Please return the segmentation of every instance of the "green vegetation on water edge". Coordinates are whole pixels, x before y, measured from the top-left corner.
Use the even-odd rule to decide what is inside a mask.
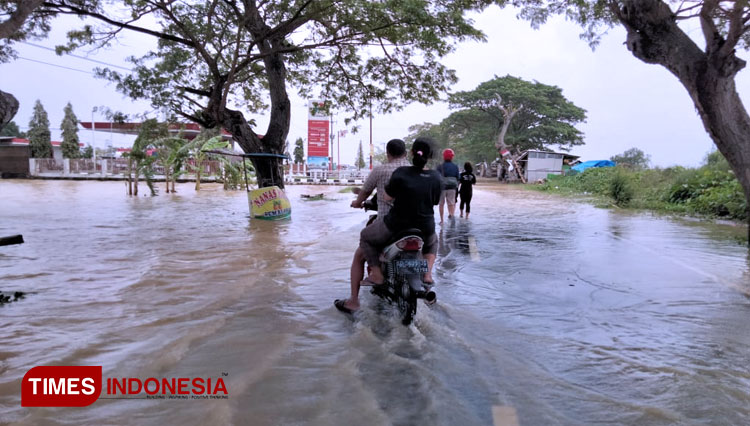
[[[663,169],[659,168],[636,171],[623,167],[591,168],[582,173],[564,176],[550,175],[548,181],[535,187],[540,190],[563,194],[589,194],[600,197],[605,197],[617,206],[666,212],[681,213],[697,216],[747,221],[747,203],[740,184],[724,159],[717,151],[708,155],[704,166],[697,168],[672,167]]]

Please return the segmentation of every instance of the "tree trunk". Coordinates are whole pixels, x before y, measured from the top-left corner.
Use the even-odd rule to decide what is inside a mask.
[[[231,133],[245,153],[269,153],[283,155],[290,126],[291,107],[286,88],[287,72],[283,55],[272,52],[283,50],[285,41],[283,38],[266,37],[273,31],[265,23],[256,7],[251,7],[245,26],[255,39],[259,40],[258,47],[260,53],[266,55],[263,59],[268,82],[271,102],[270,109],[270,121],[262,139],[254,132],[241,112],[229,109],[224,105],[222,92],[223,82],[219,81],[214,87],[209,104],[209,112],[215,120]],[[283,175],[283,161],[280,157],[260,160],[252,159],[259,188],[275,185],[284,188]]]
[[[633,55],[645,62],[664,66],[677,77],[688,92],[707,131],[717,147],[727,160],[741,185],[746,199],[750,205],[750,118],[736,90],[734,76],[746,65],[745,61],[737,57],[732,46],[725,46],[726,40],[717,32],[713,32],[710,21],[703,22],[707,44],[704,52],[677,25],[674,15],[666,4],[659,0],[631,0],[622,2],[623,8],[613,10],[627,30],[627,46]]]
[[[136,161],[135,163],[133,185],[133,195],[136,196],[138,195],[138,187],[140,168],[141,166],[140,161]]]
[[[200,189],[201,178],[202,166],[202,161],[200,162],[196,161],[196,178],[195,191],[199,191]]]
[[[42,5],[44,0],[19,0],[12,2],[16,4],[15,12],[11,13],[8,19],[0,23],[0,39],[7,39],[14,35],[24,24],[27,19],[36,8]]]
[[[12,94],[0,91],[0,130],[11,121],[17,112],[19,107],[19,103],[15,97]]]
[[[132,158],[128,158],[128,173],[127,177],[128,187],[128,195],[132,196],[133,194],[132,181]]]

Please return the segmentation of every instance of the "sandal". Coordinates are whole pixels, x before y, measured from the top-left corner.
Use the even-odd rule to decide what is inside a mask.
[[[370,279],[370,277],[368,276],[360,282],[360,286],[379,286],[383,284],[382,282],[380,283],[378,283]]]
[[[345,306],[346,299],[342,300],[337,298],[334,302],[334,306],[340,311],[348,314],[352,314],[356,311],[351,309],[350,309]]]

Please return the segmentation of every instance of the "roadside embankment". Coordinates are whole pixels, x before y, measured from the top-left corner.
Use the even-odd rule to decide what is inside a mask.
[[[632,209],[640,209],[664,213],[674,213],[703,218],[735,221],[739,224],[745,224],[748,220],[747,203],[740,184],[723,158],[713,158],[709,155],[706,164],[699,168],[674,167],[633,170],[622,167],[594,168],[578,174],[565,176],[550,176],[546,182],[528,187],[541,191],[570,196],[589,196],[594,203]]]

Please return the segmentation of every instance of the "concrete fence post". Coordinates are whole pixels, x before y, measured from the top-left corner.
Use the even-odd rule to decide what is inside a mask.
[[[34,158],[29,158],[29,174],[32,176],[36,176],[37,174],[36,163],[36,159]]]
[[[68,158],[64,158],[63,161],[63,175],[66,176],[70,174],[70,159]]]

